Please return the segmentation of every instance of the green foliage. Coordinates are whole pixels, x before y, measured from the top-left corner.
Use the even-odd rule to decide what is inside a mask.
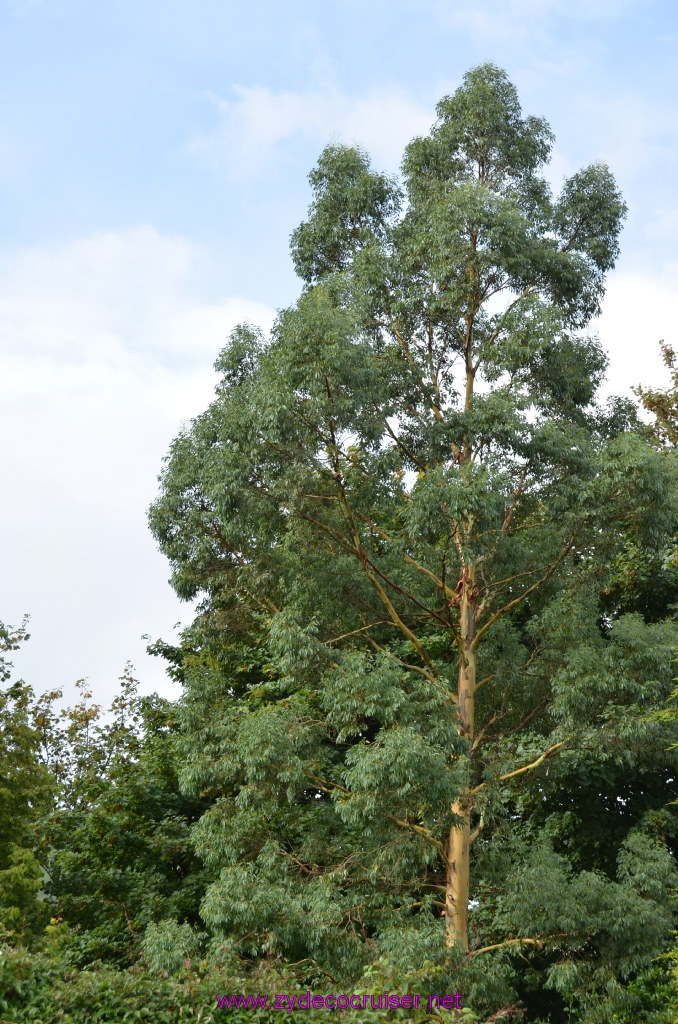
[[[185,982],[143,972],[115,971],[97,964],[86,970],[75,970],[66,964],[51,962],[47,956],[28,955],[19,951],[4,949],[0,958],[0,1012],[17,1024],[81,1024],[85,1022],[136,1021],[152,1021],[156,1024],[169,1024],[179,1019],[209,1023],[219,1019],[211,1010],[216,1000],[210,999],[214,989],[201,990],[196,976]]]
[[[153,971],[165,971],[169,974],[176,974],[185,970],[190,972],[192,961],[197,960],[202,945],[201,938],[188,923],[180,924],[175,920],[165,919],[157,924],[153,923],[145,930],[142,946],[144,958]]]
[[[461,1010],[440,1008],[429,1014],[427,998],[421,997],[418,1010],[402,1008],[378,1009],[386,991],[398,996],[422,994],[422,974],[436,978],[436,971],[412,972],[397,969],[387,958],[376,963],[353,989],[339,989],[300,969],[295,971],[274,962],[263,964],[253,976],[234,970],[232,964],[213,965],[207,973],[204,963],[183,970],[180,977],[139,968],[123,971],[97,964],[77,972],[66,965],[50,961],[46,955],[29,955],[19,949],[0,948],[0,1014],[11,1014],[12,1024],[71,1024],[152,1021],[156,1024],[174,1024],[178,1019],[213,1024],[226,1019],[233,1024],[279,1019],[292,1021],[326,1022],[330,1013],[334,1019],[359,1024],[389,1020],[437,1021],[443,1024],[481,1024],[482,1019],[465,1004]],[[366,1009],[347,1009],[310,1008],[289,1012],[289,1003],[284,999],[282,1009],[273,1010],[276,994],[305,998],[308,992],[317,995],[338,995],[367,996]],[[268,997],[268,1008],[219,1005],[218,999],[231,995]],[[512,1013],[495,1016],[494,1021],[515,1019]],[[377,1009],[371,1009],[371,995]],[[439,994],[445,992],[438,982]]]
[[[660,448],[668,464],[672,464],[676,456],[678,437],[678,371],[675,354],[668,344],[660,342],[664,363],[671,372],[671,384],[666,390],[647,389],[640,386],[634,389],[646,411],[650,412],[654,418],[649,431],[652,441]],[[676,530],[664,549],[658,565],[654,565],[651,580],[637,572],[634,564],[629,565],[630,557],[624,560],[622,577],[628,590],[644,592],[651,588],[663,603],[675,613],[677,602],[676,575],[678,571],[678,549],[676,543]],[[664,706],[652,715],[652,720],[657,723],[674,724],[678,721],[678,686],[667,699]],[[670,962],[671,994],[670,1001],[674,1016],[678,1019],[678,943],[666,954]],[[671,749],[676,750],[675,741]]]
[[[200,614],[177,648],[158,646],[186,687],[177,711],[182,729],[182,790],[212,803],[191,830],[195,849],[212,874],[200,908],[214,951],[225,946],[255,964],[270,956],[307,961],[348,984],[391,957],[413,971],[463,978],[473,1007],[498,1019],[522,1003],[532,1021],[610,1021],[631,1005],[631,987],[671,943],[678,819],[663,803],[676,769],[675,726],[650,718],[671,693],[672,653],[678,634],[668,603],[677,583],[668,554],[678,519],[676,461],[649,445],[628,402],[595,405],[606,357],[583,329],[600,308],[605,273],[614,265],[625,207],[609,169],[597,163],[570,177],[555,198],[542,172],[553,140],[546,121],[523,116],[515,89],[501,69],[485,64],[469,72],[455,94],[440,101],[431,133],[406,147],[402,186],[374,171],[363,151],[328,146],[311,176],[313,195],[308,218],[292,236],[292,257],[305,286],[296,305],[280,313],[270,337],[241,325],[215,364],[221,376],[214,402],[173,443],[149,518],[181,598],[201,598]],[[471,906],[468,955],[446,941],[445,894],[449,890],[451,835],[471,815]],[[472,730],[461,679],[472,655],[477,682]]]
[[[145,928],[157,919],[174,916],[196,924],[198,904],[205,876],[190,847],[187,833],[191,822],[203,810],[203,803],[180,796],[176,779],[176,721],[172,704],[157,697],[138,697],[136,682],[128,671],[120,680],[121,688],[106,717],[97,705],[91,705],[83,683],[83,701],[46,722],[48,756],[61,783],[57,802],[42,826],[43,843],[49,851],[47,892],[58,913],[71,927],[65,944],[72,962],[81,965],[101,960],[125,965],[139,956],[139,943]]]
[[[678,370],[675,353],[669,345],[662,341],[660,345],[664,363],[671,372],[671,385],[667,390],[650,389],[639,386],[634,390],[640,399],[644,408],[654,416],[653,435],[657,444],[668,449],[675,449],[678,444]]]
[[[331,146],[325,149],[316,167],[309,176],[314,198],[308,222],[304,222],[292,235],[291,248],[295,269],[302,278],[310,282],[347,265],[352,255],[385,236],[387,224],[399,208],[399,194],[396,183],[383,176],[372,173],[368,157],[362,151],[340,146]]]
[[[0,693],[0,933],[9,933],[18,942],[28,941],[42,930],[48,919],[47,908],[38,897],[43,883],[43,872],[33,847],[35,843],[34,826],[49,804],[53,789],[53,779],[41,760],[40,753],[41,739],[39,706],[30,687],[19,680]],[[21,628],[6,627],[0,622],[0,681],[6,683],[11,677],[11,664],[4,655],[17,649],[28,637],[25,620]]]

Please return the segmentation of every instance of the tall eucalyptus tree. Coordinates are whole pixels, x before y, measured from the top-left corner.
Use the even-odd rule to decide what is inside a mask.
[[[501,69],[485,64],[469,72],[458,90],[439,103],[432,133],[411,143],[404,154],[402,185],[373,170],[363,151],[338,145],[326,148],[310,177],[313,196],[308,218],[292,235],[292,258],[305,286],[296,305],[281,312],[269,340],[247,325],[236,329],[216,365],[222,376],[213,405],[174,441],[151,514],[152,530],[173,565],[173,585],[183,598],[203,595],[202,624],[211,637],[220,632],[228,657],[195,653],[186,669],[185,715],[194,743],[184,774],[185,786],[222,794],[197,831],[198,848],[224,871],[203,902],[203,917],[218,931],[261,927],[264,942],[323,960],[327,928],[359,942],[384,934],[395,921],[430,912],[450,951],[549,942],[548,926],[517,934],[505,907],[489,926],[493,888],[485,889],[476,931],[469,936],[472,844],[491,852],[492,835],[517,799],[515,787],[541,778],[581,726],[602,750],[610,732],[596,732],[594,698],[576,684],[571,658],[610,639],[596,602],[621,524],[631,520],[643,543],[654,544],[676,510],[656,456],[625,430],[632,414],[622,402],[602,410],[594,404],[606,357],[583,329],[599,311],[605,275],[614,265],[625,207],[609,169],[596,163],[568,178],[555,199],[543,172],[553,140],[545,120],[523,116],[515,88]],[[661,655],[660,688],[670,685],[670,636],[655,637]],[[633,672],[620,655],[608,668],[604,704],[619,673]],[[238,637],[248,637],[249,653],[237,655]]]

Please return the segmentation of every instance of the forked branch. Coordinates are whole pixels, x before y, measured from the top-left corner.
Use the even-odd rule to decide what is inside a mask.
[[[552,563],[547,572],[538,580],[517,597],[495,612],[481,628],[477,632],[474,641],[474,648],[477,648],[480,639],[485,632],[503,615],[510,611],[551,578],[570,552],[575,542],[576,534],[573,534],[568,543],[554,563]]]

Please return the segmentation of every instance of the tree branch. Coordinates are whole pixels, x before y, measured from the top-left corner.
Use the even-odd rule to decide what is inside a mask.
[[[509,939],[499,943],[471,951],[471,955],[475,956],[482,953],[505,947],[505,946],[513,944],[523,944],[532,945],[539,949],[544,948],[544,943],[542,940],[527,938],[515,938],[513,939]]]
[[[421,835],[435,846],[439,851],[442,857],[445,858],[445,850],[442,842],[434,837],[429,829],[400,819],[390,814],[384,816],[399,826],[412,831],[419,835]]]
[[[441,590],[452,599],[456,597],[455,591],[448,587],[443,580],[430,570],[423,566],[410,556],[407,552],[403,551],[404,560],[415,569],[428,577]],[[392,538],[380,527],[376,524],[365,514],[361,511],[357,510],[356,514],[376,533],[383,539],[392,543]]]
[[[333,644],[349,637],[369,630],[377,626],[387,624],[393,625],[390,619],[383,619],[378,621],[361,627],[355,630],[346,633],[332,639],[324,641],[325,645]]]
[[[518,500],[521,495],[526,478],[528,469],[527,463],[523,468],[517,485],[512,494],[512,499],[506,513],[504,521],[500,532],[504,534],[510,525]]]
[[[419,369],[406,342],[398,328],[391,324],[391,328],[395,334],[398,341],[407,359],[411,366],[415,371],[423,392],[428,397],[435,417],[438,422],[444,422],[444,418],[440,410],[434,401],[430,401],[427,389],[422,378],[421,378]]]
[[[490,337],[487,342],[488,345],[493,343],[497,339],[503,328],[503,321],[508,314],[529,294],[536,289],[536,285],[532,284],[525,288],[521,294],[512,302],[507,307],[502,314],[496,329]]]
[[[367,637],[368,641],[373,648],[380,653],[385,654],[392,658],[400,665],[404,668],[422,675],[430,681],[432,681],[430,674],[428,671],[419,667],[405,662],[382,646],[377,643],[371,635],[367,632]]]
[[[420,471],[425,472],[426,468],[400,439],[395,433],[390,426],[387,419],[385,417],[385,423],[386,429],[397,445],[402,451],[413,463],[419,467]]]
[[[532,763],[520,768],[500,776],[498,781],[502,782],[536,768],[548,757],[555,751],[564,745],[565,741],[561,741],[551,747],[542,754]],[[475,795],[485,787],[486,783],[484,781],[471,790],[471,795]]]
[[[503,736],[509,736],[514,734],[524,727],[537,713],[545,708],[548,703],[548,696],[530,712],[517,726],[512,729],[499,731],[497,734],[493,734],[488,738],[491,740],[497,740]]]
[[[542,578],[536,582],[520,595],[493,614],[490,618],[477,632],[473,644],[474,648],[477,648],[480,638],[501,616],[509,611],[521,602],[544,583],[548,581],[562,562],[563,562],[574,545],[576,534],[573,534],[570,540],[556,561],[550,566],[548,570]]]

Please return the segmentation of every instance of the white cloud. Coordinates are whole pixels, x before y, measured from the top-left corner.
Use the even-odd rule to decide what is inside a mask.
[[[275,313],[265,305],[237,298],[204,297],[196,284],[205,258],[185,239],[164,237],[147,227],[0,257],[0,434],[3,438],[3,501],[0,539],[3,585],[0,619],[15,623],[25,611],[32,613],[33,640],[15,660],[17,669],[40,690],[88,676],[97,696],[110,689],[128,656],[135,662],[144,682],[163,687],[162,666],[146,657],[140,634],[168,635],[176,619],[190,620],[190,609],[180,606],[167,585],[168,565],[158,553],[146,526],[145,511],[155,492],[161,460],[181,423],[204,409],[212,398],[215,376],[210,366],[235,323],[246,319],[268,329]]]
[[[666,265],[654,278],[648,274],[618,271],[611,275],[603,305],[602,315],[596,325],[601,340],[610,357],[608,380],[604,389],[606,394],[618,394],[630,397],[630,389],[637,385],[657,387],[668,383],[668,373],[662,362],[659,341],[663,339],[678,350],[678,332],[675,315],[675,282],[678,264]]]
[[[210,94],[209,98],[217,110],[220,124],[213,132],[195,138],[189,143],[188,150],[226,169],[234,176],[246,175],[265,168],[275,149],[282,142],[303,135],[325,142],[336,141],[365,146],[377,164],[395,171],[398,167],[404,147],[414,136],[428,132],[435,115],[432,106],[421,105],[401,90],[392,88],[376,89],[360,97],[352,97],[332,88],[317,91],[276,93],[266,87],[244,87],[236,84],[233,88],[234,99],[226,99]]]
[[[658,206],[647,211],[645,218],[645,233],[648,240],[660,244],[668,249],[673,249],[675,240],[678,235],[678,205],[669,208]]]
[[[504,0],[500,5],[493,0],[467,0],[467,2],[441,3],[437,6],[438,18],[447,27],[456,28],[480,39],[485,43],[512,40],[526,40],[542,32],[547,23],[559,18],[585,22],[618,19],[633,6],[634,0]]]
[[[580,114],[578,122],[582,127],[582,135],[591,154],[590,159],[604,159],[616,173],[628,177],[643,175],[642,186],[646,188],[645,172],[674,162],[677,150],[676,137],[678,129],[678,118],[673,102],[667,98],[652,100],[626,92],[617,90],[614,94],[603,96],[580,95],[575,102]]]
[[[212,353],[224,340],[224,324],[232,323],[235,315],[270,317],[270,310],[256,303],[225,299],[215,305],[204,301],[198,291],[199,276],[207,261],[206,255],[184,238],[162,236],[148,226],[115,233],[103,233],[64,245],[27,250],[0,256],[0,330],[4,346],[16,347],[21,334],[21,351],[75,362],[90,358],[112,365],[142,359],[159,360],[162,364]],[[190,333],[191,319],[199,317],[201,331]]]

